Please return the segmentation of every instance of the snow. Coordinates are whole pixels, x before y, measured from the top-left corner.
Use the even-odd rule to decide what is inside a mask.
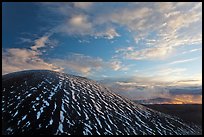
[[[23,120],[25,120],[27,116],[26,114],[22,119]]]
[[[74,91],[72,89],[71,91],[72,95],[72,98],[76,103],[77,101],[75,97]]]
[[[15,114],[12,116],[15,117],[18,113],[18,109]]]
[[[84,128],[85,132],[84,130],[83,133],[85,135],[92,135],[91,131],[86,127]]]
[[[52,125],[53,121],[53,120],[52,118],[49,122],[49,125]]]
[[[60,121],[59,126],[58,128],[61,133],[65,132],[63,130],[63,126],[61,122]]]
[[[87,113],[84,112],[85,116],[85,119],[88,120],[89,119]]]
[[[39,110],[37,113],[37,119],[39,119],[41,113],[40,112]]]
[[[26,96],[30,97],[32,94],[30,93]]]
[[[30,124],[30,122],[28,120],[25,125],[27,128]]]
[[[62,111],[60,111],[60,119],[63,124],[64,121],[64,116]]]
[[[18,125],[19,125],[21,121],[19,120],[17,124]]]
[[[97,121],[100,127],[102,128],[102,126],[100,121],[96,116],[95,118]]]
[[[49,103],[45,100],[43,100],[47,107],[48,105],[49,107]]]
[[[7,132],[11,133],[13,130],[10,126],[8,129],[7,127]]]

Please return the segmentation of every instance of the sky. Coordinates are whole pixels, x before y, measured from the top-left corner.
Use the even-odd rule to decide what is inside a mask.
[[[2,2],[2,74],[31,69],[46,69],[87,77],[94,80],[100,81],[119,93],[131,99],[147,99],[157,97],[166,97],[184,100],[191,100],[188,102],[202,103],[202,10],[202,2],[175,2],[171,3],[167,2],[138,2],[111,2],[107,3],[103,2],[20,2]],[[191,89],[190,92],[186,88]]]

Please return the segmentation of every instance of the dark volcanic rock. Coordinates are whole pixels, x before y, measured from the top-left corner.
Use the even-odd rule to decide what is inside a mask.
[[[164,114],[132,102],[111,92],[109,89],[91,80],[81,77],[45,70],[38,70],[34,71],[25,71],[8,74],[2,77],[2,134],[6,135],[11,134],[17,134],[36,135],[43,134],[47,135],[52,134],[68,134],[77,135],[84,134],[84,135],[91,134],[101,134],[105,135],[118,134],[122,134],[126,135],[131,134],[135,135],[140,134],[150,134],[148,135],[157,134],[201,134],[200,128],[195,125],[186,125],[181,119]]]

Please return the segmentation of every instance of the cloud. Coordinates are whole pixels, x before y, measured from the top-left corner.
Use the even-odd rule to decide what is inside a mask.
[[[158,71],[158,75],[162,76],[161,75],[167,76],[165,75],[170,75],[175,74],[173,75],[178,74],[179,74],[187,70],[185,69],[187,68],[163,68]]]
[[[80,54],[71,54],[73,55],[66,57],[68,58],[60,59],[50,59],[49,63],[50,62],[55,65],[63,67],[67,73],[71,72],[77,74],[79,74],[85,76],[91,75],[93,72],[102,68],[104,64],[103,60],[99,58],[93,58],[89,56],[87,56]]]
[[[109,28],[105,31],[98,32],[94,34],[96,37],[103,37],[109,39],[114,39],[115,37],[119,37],[120,36],[116,31],[114,28]]]
[[[172,52],[172,48],[170,47],[159,47],[147,48],[139,50],[137,50],[133,47],[126,47],[128,48],[117,49],[115,52],[120,54],[121,53],[123,57],[123,58],[133,60],[138,60],[151,59],[149,60],[156,59],[161,59],[166,56]]]
[[[116,71],[122,68],[121,63],[120,61],[113,61],[109,63],[111,64],[110,65],[112,69]]]
[[[76,8],[86,9],[90,8],[93,4],[92,2],[73,2],[73,3]]]
[[[155,77],[134,77],[130,78],[115,78],[117,79],[106,78],[106,80],[102,81],[101,82],[110,88],[114,92],[120,95],[124,96],[133,100],[145,100],[157,98],[168,98],[174,100],[174,102],[168,102],[171,103],[177,103],[181,102],[188,103],[202,103],[202,86],[200,85],[183,84],[181,85],[172,85],[171,82],[159,81],[155,81],[157,80],[153,78]],[[188,83],[195,82],[199,82],[195,79],[193,80],[191,79],[186,80],[182,80],[179,82],[190,82]]]
[[[110,88],[116,93],[134,100],[142,100],[158,98],[158,97],[165,98],[169,98],[177,101],[175,102],[168,102],[171,103],[177,103],[181,102],[188,103],[202,103],[202,73],[200,73],[193,75],[184,75],[184,72],[188,69],[184,68],[162,68],[158,67],[160,68],[146,70],[153,73],[147,75],[143,72],[142,71],[136,75],[134,75],[123,77],[119,77],[115,76],[115,78],[108,77],[103,80],[99,81],[101,82]]]
[[[197,44],[202,42],[202,24],[202,4],[198,2],[184,3],[179,2],[175,3],[170,2],[166,3],[161,2],[159,3],[127,3],[123,5],[116,4],[113,11],[109,3],[96,3],[79,2],[75,3],[47,3],[49,4],[41,3],[42,7],[47,9],[52,12],[62,17],[59,24],[56,28],[57,31],[71,35],[101,37],[109,39],[112,39],[120,35],[114,28],[117,26],[122,27],[131,32],[137,45],[142,40],[151,39],[155,39],[155,41],[149,42],[145,41],[143,48],[144,49],[148,47],[157,50],[168,51],[171,46],[175,50],[177,46],[193,44]],[[98,8],[105,7],[104,11],[97,12]],[[159,58],[168,55],[169,51],[167,54],[162,54],[158,55]],[[149,48],[148,51],[151,52]]]
[[[145,14],[141,19],[134,15],[134,12],[130,12],[134,9],[123,9],[115,13],[109,15],[114,19],[109,19],[115,23],[117,23],[126,26],[136,36],[133,36],[136,44],[138,45],[142,44],[143,45],[141,50],[135,50],[131,52],[123,51],[120,55],[127,59],[139,60],[148,59],[161,59],[168,56],[175,50],[180,46],[185,46],[195,44],[202,44],[202,31],[201,33],[202,27],[202,6],[198,3],[181,4],[173,3],[155,3],[153,4],[149,4],[143,5],[144,7],[141,6],[136,10],[147,11],[142,14],[137,15],[139,16]],[[120,14],[122,16],[125,12],[127,17],[121,17],[119,21]],[[145,7],[150,10],[144,10]]]
[[[98,37],[99,38],[113,39],[120,36],[116,30],[114,28],[110,27],[106,27],[103,29],[99,28],[101,27],[94,24],[93,25],[93,21],[91,21],[89,16],[82,14],[78,14],[80,15],[74,15],[70,18],[68,19],[67,23],[63,24],[59,26],[58,26],[56,30],[61,33],[63,32],[64,33],[69,35],[86,36]]]
[[[161,2],[159,3],[126,3],[126,5],[121,6],[117,3],[112,11],[113,6],[109,6],[109,3],[97,3],[79,2],[76,3],[41,3],[42,7],[47,9],[51,12],[53,12],[65,18],[70,19],[68,18],[74,19],[73,17],[77,16],[82,15],[86,17],[82,26],[86,24],[93,27],[94,32],[101,32],[100,28],[106,29],[112,26],[122,26],[129,30],[133,31],[133,34],[137,35],[134,37],[141,38],[139,37],[147,38],[150,32],[155,32],[160,34],[164,34],[171,35],[171,32],[177,32],[181,29],[186,27],[191,29],[191,25],[194,25],[194,23],[199,22],[199,27],[201,27],[202,15],[202,4],[194,2],[190,3],[178,3],[180,2],[174,3],[170,2],[166,3]],[[97,9],[102,7],[106,9],[106,10],[98,12],[97,13]],[[90,11],[84,11],[79,9],[90,9]],[[89,35],[93,36],[93,32],[91,30]],[[85,20],[88,18],[90,20]],[[188,29],[185,31],[189,31]],[[88,35],[88,33],[85,34]]]
[[[92,26],[91,22],[88,21],[88,17],[84,15],[77,15],[72,17],[68,20],[68,24],[66,24],[70,27],[66,29],[69,29],[65,31],[75,34],[73,33],[77,34],[81,34],[80,35],[92,33]]]
[[[31,50],[27,49],[11,48],[10,49],[2,50],[2,74],[5,74],[18,71],[33,69],[44,69],[58,71],[62,71],[62,68],[55,66],[46,62],[41,58],[39,56],[41,53]]]
[[[30,40],[32,39],[26,38],[21,37],[20,39],[19,37],[19,41],[20,45],[22,43],[30,43],[34,41]]]
[[[34,43],[34,45],[29,48],[31,49],[23,48],[14,48],[2,49],[2,66],[3,64],[2,70],[2,74],[5,74],[18,71],[34,69],[44,69],[56,71],[63,71],[63,68],[56,66],[47,62],[41,57],[46,50],[41,51],[41,48],[45,47],[49,47],[48,46],[52,48],[57,45],[58,41],[54,39],[50,40],[49,37],[53,35],[53,33],[52,31],[48,31],[45,35],[41,37],[34,40],[33,40],[26,38],[20,38],[21,42],[30,44]]]
[[[183,88],[171,88],[169,89],[169,93],[173,95],[202,95],[202,87],[185,87]]]
[[[88,56],[81,54],[77,54],[75,53],[65,58],[61,59],[50,59],[49,61],[50,63],[60,67],[64,68],[64,71],[68,73],[72,73],[85,76],[89,76],[93,75],[97,72],[99,72],[103,70],[112,71],[117,71],[124,68],[122,66],[120,61],[114,60],[104,61],[103,59],[96,57],[98,58]]]
[[[174,8],[175,10],[175,3],[169,2],[162,2],[154,4],[156,5],[158,11],[162,13],[164,12],[168,12],[173,10]]]
[[[30,48],[33,50],[37,50],[39,48],[45,47],[46,43],[48,40],[48,36],[44,36],[36,40],[35,41],[35,45]]]
[[[198,51],[202,50],[202,48],[198,48],[194,49],[182,52],[182,54],[185,54]]]
[[[165,89],[165,88],[157,86],[153,87],[149,86],[136,86],[128,84],[129,85],[122,85],[121,83],[119,84],[120,83],[115,83],[115,84],[110,87],[109,85],[109,89],[110,88],[116,93],[129,98],[135,100],[156,98],[157,97],[163,97],[169,95],[168,90]]]
[[[142,7],[140,8],[135,8],[127,9],[129,8],[119,9],[121,8],[117,9],[116,8],[116,12],[110,13],[107,15],[102,15],[97,18],[96,17],[96,22],[101,24],[107,22],[118,23],[116,24],[126,25],[124,26],[128,25],[129,28],[134,28],[130,25],[133,25],[134,21],[138,21],[136,20],[144,18],[150,15],[150,13],[151,9],[146,7]]]
[[[123,48],[119,48],[114,52],[116,53],[123,52],[134,51],[135,50],[134,47],[130,46],[128,47]]]
[[[71,73],[77,74],[85,76],[90,75],[90,74],[92,71],[92,67],[87,65],[83,65],[73,61],[58,59],[55,59],[51,60],[52,64],[54,64],[58,66],[60,66],[66,69],[63,70],[67,72],[66,73],[70,74]]]
[[[187,27],[194,22],[196,22],[200,19],[201,15],[200,13],[194,12],[186,14],[177,12],[178,13],[171,16],[168,16],[168,21],[167,25],[171,30],[176,31],[180,31],[178,30],[184,27]]]
[[[198,59],[198,57],[195,58],[187,59],[174,61],[167,64],[169,65],[173,65],[183,63],[190,62]]]
[[[62,33],[72,36],[87,36],[87,35],[91,36],[95,35],[95,29],[91,21],[90,21],[88,16],[83,14],[76,14],[78,15],[73,15],[67,19],[66,18],[66,22],[64,22],[56,27],[55,29],[56,33]]]

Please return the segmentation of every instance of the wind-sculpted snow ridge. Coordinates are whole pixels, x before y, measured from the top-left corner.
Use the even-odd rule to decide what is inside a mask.
[[[202,134],[200,127],[193,125],[186,125],[181,119],[155,111],[141,105],[132,102],[127,99],[113,93],[107,88],[91,80],[81,77],[45,70],[30,71],[25,71],[8,74],[2,77],[2,134],[6,135],[15,134],[38,135],[42,134],[47,135],[51,134],[56,135],[126,135],[153,135],[157,134],[162,135],[171,135],[176,134],[180,135],[189,134]]]

